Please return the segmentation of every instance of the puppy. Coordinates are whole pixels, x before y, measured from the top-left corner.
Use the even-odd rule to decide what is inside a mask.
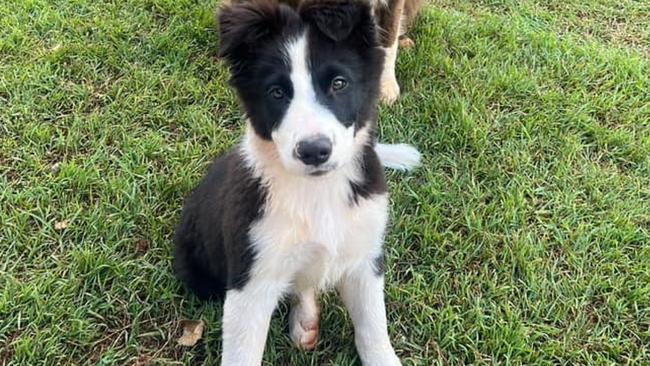
[[[290,316],[290,334],[296,345],[304,349],[313,349],[318,339],[319,309],[317,298],[319,292],[332,288],[338,289],[353,321],[357,350],[364,365],[401,365],[388,337],[383,290],[384,283],[382,242],[388,217],[388,197],[383,165],[409,169],[418,162],[419,152],[408,145],[375,145],[375,131],[378,99],[385,53],[381,46],[371,6],[366,3],[347,0],[308,0],[297,8],[268,1],[251,1],[224,6],[220,12],[220,54],[228,64],[233,84],[248,118],[245,135],[241,143],[215,160],[206,176],[186,201],[175,236],[174,269],[178,277],[201,298],[224,297],[222,365],[261,365],[271,314],[284,296],[292,296],[293,304]]]

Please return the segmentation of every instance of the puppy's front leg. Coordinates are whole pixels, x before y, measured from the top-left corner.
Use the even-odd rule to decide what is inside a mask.
[[[339,285],[339,291],[351,317],[354,326],[356,347],[364,366],[400,366],[401,362],[395,354],[388,335],[384,296],[384,275],[375,269],[373,261],[369,260],[344,277]]]
[[[270,320],[277,303],[282,295],[284,286],[266,281],[248,283],[242,290],[234,289],[227,291],[224,305],[223,326],[223,346],[221,366],[259,366],[262,361]]]

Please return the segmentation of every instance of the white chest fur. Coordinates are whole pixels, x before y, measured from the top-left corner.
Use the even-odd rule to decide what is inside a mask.
[[[250,234],[256,254],[256,258],[253,270],[256,276],[260,275],[267,279],[274,278],[284,282],[290,280],[297,288],[312,287],[325,287],[337,281],[345,271],[370,256],[380,256],[382,238],[387,218],[387,196],[383,195],[360,200],[358,205],[350,205],[349,201],[331,196],[333,187],[325,187],[320,184],[312,184],[310,190],[295,192],[287,199],[282,199],[282,205],[271,202],[261,219],[251,229]]]
[[[341,169],[324,177],[303,177],[287,174],[279,165],[267,164],[261,177],[267,189],[267,195],[263,213],[250,229],[249,234],[255,254],[252,276],[292,284],[297,290],[308,287],[327,287],[335,282],[348,270],[360,262],[381,255],[383,235],[388,216],[388,194],[375,195],[366,199],[359,197],[358,203],[352,203],[350,179],[355,179],[358,168],[352,165],[347,169]],[[264,155],[273,160],[272,152]]]

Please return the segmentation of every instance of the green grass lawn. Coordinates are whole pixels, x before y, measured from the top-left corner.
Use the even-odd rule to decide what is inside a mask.
[[[650,364],[650,3],[646,0],[521,0],[434,0],[423,13],[412,34],[417,46],[400,54],[398,75],[404,95],[395,106],[381,108],[381,140],[414,143],[424,154],[424,166],[412,174],[389,174],[392,201],[390,230],[387,236],[387,302],[391,338],[405,365],[517,364],[556,365]],[[220,349],[220,306],[186,296],[171,272],[171,236],[184,197],[198,181],[212,157],[234,144],[242,133],[241,116],[224,67],[215,60],[217,40],[213,22],[214,0],[145,0],[99,1],[7,0],[0,7],[0,365],[215,363]],[[321,343],[314,353],[294,351],[287,335],[285,303],[275,315],[267,344],[265,365],[358,365],[350,321],[336,295],[324,298]],[[180,319],[202,319],[207,323],[203,341],[191,349],[176,346]]]

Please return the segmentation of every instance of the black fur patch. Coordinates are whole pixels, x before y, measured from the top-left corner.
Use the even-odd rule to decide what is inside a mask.
[[[352,190],[352,202],[358,205],[359,198],[367,198],[374,194],[384,194],[387,190],[387,186],[384,173],[384,169],[377,155],[372,146],[365,146],[363,153],[362,167],[364,180],[360,182],[350,182]]]
[[[215,295],[220,296],[228,289],[243,287],[247,281],[253,257],[248,235],[248,230],[252,222],[260,216],[265,194],[258,179],[252,178],[249,169],[244,166],[239,152],[233,151],[215,160],[205,178],[186,201],[175,236],[174,270],[177,276],[201,298],[207,298]]]

